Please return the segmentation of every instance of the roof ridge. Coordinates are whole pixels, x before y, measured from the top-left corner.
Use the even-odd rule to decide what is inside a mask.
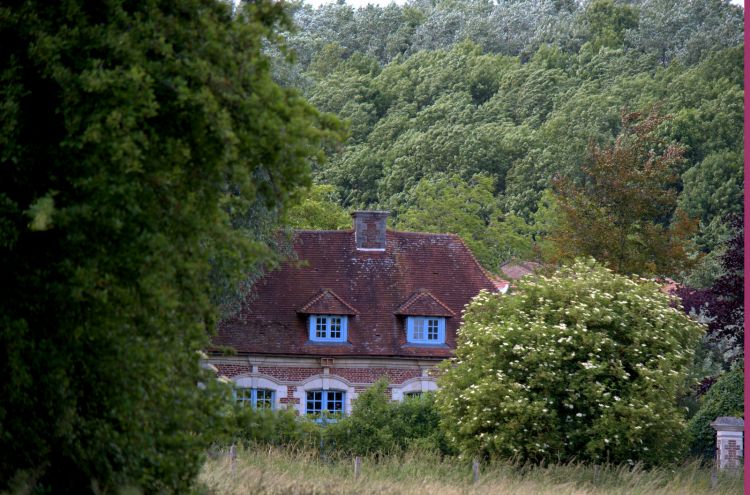
[[[422,235],[431,236],[444,236],[446,237],[455,236],[455,234],[449,233],[437,233],[433,232],[415,231],[410,231],[390,229],[386,229],[387,232],[390,232],[400,234]]]
[[[433,236],[450,237],[457,235],[450,233],[442,233],[419,231],[409,231],[386,228],[386,232],[390,233],[399,234]],[[294,234],[301,233],[354,233],[354,228],[342,229],[302,229],[297,228],[293,229]]]

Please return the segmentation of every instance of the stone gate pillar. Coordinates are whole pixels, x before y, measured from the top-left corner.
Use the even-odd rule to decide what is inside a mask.
[[[737,469],[742,468],[743,456],[743,441],[744,419],[733,417],[718,417],[715,421],[709,424],[717,431],[716,454],[716,459],[717,465],[720,470],[729,469]]]

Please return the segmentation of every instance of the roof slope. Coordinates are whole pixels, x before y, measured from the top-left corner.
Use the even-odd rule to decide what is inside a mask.
[[[541,267],[541,264],[533,261],[509,261],[500,265],[500,269],[506,277],[512,280],[516,280],[531,274],[536,270]]]
[[[361,251],[356,250],[353,230],[343,231],[300,231],[295,234],[294,248],[302,263],[289,263],[261,278],[255,285],[244,310],[235,317],[219,324],[218,335],[212,339],[214,345],[232,346],[240,353],[284,355],[345,356],[402,356],[443,358],[452,355],[460,316],[448,318],[446,322],[446,346],[420,346],[405,343],[404,317],[395,313],[410,302],[428,311],[439,306],[445,316],[451,313],[459,316],[465,304],[482,289],[493,291],[496,287],[460,238],[451,234],[431,234],[387,231],[385,252]],[[325,303],[320,309],[332,308],[342,302],[357,314],[348,313],[348,344],[329,344],[309,341],[306,314],[319,303]],[[429,298],[422,295],[429,290]]]

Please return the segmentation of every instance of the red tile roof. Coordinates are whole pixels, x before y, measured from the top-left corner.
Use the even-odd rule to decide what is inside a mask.
[[[425,289],[421,289],[416,292],[393,313],[398,315],[411,316],[438,316],[451,317],[456,314],[447,306]]]
[[[528,261],[510,261],[500,265],[500,270],[509,278],[513,280],[519,279],[527,275],[534,273],[535,270],[542,266],[540,263]]]
[[[390,356],[441,358],[451,356],[456,340],[456,332],[461,320],[458,316],[446,319],[446,347],[406,345],[405,316],[397,314],[405,305],[407,311],[444,311],[439,316],[460,315],[463,308],[481,289],[497,291],[497,281],[484,271],[461,239],[453,234],[433,234],[387,231],[386,251],[360,251],[356,249],[353,230],[342,231],[300,231],[295,234],[294,247],[299,259],[306,263],[288,263],[260,279],[254,286],[243,311],[233,318],[220,323],[217,335],[211,340],[215,346],[232,346],[241,354],[297,355],[304,356]],[[307,314],[312,310],[330,314],[336,307],[340,310],[337,314],[348,314],[347,344],[310,343],[308,336]],[[345,307],[358,313],[341,313]]]
[[[329,289],[324,289],[296,312],[303,314],[317,314],[340,315],[357,315],[359,312]]]

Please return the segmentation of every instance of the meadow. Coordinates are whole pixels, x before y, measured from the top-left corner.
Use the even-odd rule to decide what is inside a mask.
[[[415,452],[398,455],[362,457],[360,474],[355,478],[353,458],[334,454],[322,457],[317,450],[306,451],[273,447],[239,449],[234,465],[226,454],[210,460],[204,466],[199,478],[205,493],[215,495],[246,495],[255,494],[278,495],[350,494],[419,495],[423,494],[470,495],[493,494],[534,495],[695,495],[704,494],[719,495],[742,494],[742,476],[721,474],[712,481],[710,469],[695,461],[671,468],[644,469],[640,466],[594,466],[575,463],[538,466],[498,462],[482,465],[478,482],[474,483],[471,462],[427,453]]]

